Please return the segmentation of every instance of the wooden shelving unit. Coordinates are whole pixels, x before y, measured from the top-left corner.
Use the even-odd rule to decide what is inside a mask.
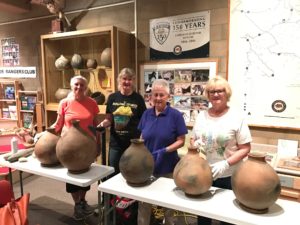
[[[19,121],[18,119],[19,127],[23,127],[28,128],[32,122],[33,121],[37,126],[37,130],[38,132],[42,132],[43,128],[43,102],[42,95],[41,91],[23,91],[19,90],[18,93],[17,101],[18,115]]]
[[[17,98],[19,87],[19,82],[15,80],[0,80],[0,120],[1,128],[6,128],[17,127],[18,125],[18,121],[17,110],[18,112],[17,103]]]
[[[104,94],[107,100],[108,95],[117,90],[117,82],[116,78],[120,70],[125,67],[135,68],[134,51],[134,36],[129,33],[112,26],[68,32],[42,35],[41,39],[43,87],[45,114],[45,125],[49,126],[56,121],[57,111],[59,101],[55,98],[55,92],[64,86],[69,86],[70,78],[76,74],[80,74],[88,79],[89,92],[91,93],[99,91]],[[55,60],[62,55],[71,61],[72,56],[76,53],[81,55],[85,60],[90,59],[96,59],[98,66],[96,69],[89,69],[83,68],[79,70],[70,68],[63,71],[59,70],[55,67]],[[105,48],[111,48],[111,67],[104,66],[101,61],[101,54]],[[101,115],[105,113],[105,105],[99,105]]]

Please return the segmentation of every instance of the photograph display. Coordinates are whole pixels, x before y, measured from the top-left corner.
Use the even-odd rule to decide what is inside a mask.
[[[146,63],[141,66],[141,91],[144,97],[147,107],[152,107],[151,96],[152,83],[157,79],[166,79],[169,83],[170,93],[170,97],[169,101],[172,106],[182,112],[186,124],[191,125],[195,120],[200,110],[208,109],[208,99],[203,95],[206,84],[210,78],[216,75],[217,71],[217,59],[194,59],[192,60],[184,60],[162,61],[158,63]]]

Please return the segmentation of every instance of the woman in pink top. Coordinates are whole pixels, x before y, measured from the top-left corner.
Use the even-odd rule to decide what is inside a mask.
[[[87,89],[87,81],[85,77],[79,75],[73,77],[70,82],[70,85],[72,90],[67,97],[61,100],[59,104],[56,122],[51,126],[56,128],[55,129],[57,133],[61,133],[61,137],[65,134],[72,125],[71,121],[77,119],[75,120],[80,120],[80,126],[89,134],[94,137],[93,133],[89,130],[88,126],[97,126],[99,121],[97,119],[97,114],[99,113],[99,109],[97,104],[95,100],[86,95]],[[86,193],[90,188],[90,186],[86,187],[81,187],[66,183],[66,191],[71,194],[73,199],[75,203],[74,212],[73,216],[75,220],[83,220],[87,216],[92,214],[93,210],[87,203],[85,199]]]

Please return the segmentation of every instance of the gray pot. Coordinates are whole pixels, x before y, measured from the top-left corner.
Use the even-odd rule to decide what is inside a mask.
[[[72,57],[71,62],[71,66],[75,69],[82,69],[83,67],[83,61],[84,61],[81,55],[77,54],[74,54]]]

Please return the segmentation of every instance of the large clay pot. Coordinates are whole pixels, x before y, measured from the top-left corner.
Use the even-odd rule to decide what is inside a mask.
[[[68,95],[71,91],[71,89],[69,88],[58,88],[56,92],[55,91],[55,96],[58,101],[59,101],[64,98],[68,96]]]
[[[73,120],[72,122],[73,126],[63,135],[62,135],[57,144],[56,149],[56,153],[59,160],[63,166],[67,168],[70,173],[82,173],[88,171],[90,166],[94,161],[97,155],[97,146],[95,140],[85,131],[81,128],[79,124],[79,120]]]
[[[71,63],[72,67],[75,69],[82,69],[83,67],[84,61],[81,55],[77,54],[75,54],[72,56]]]
[[[196,147],[190,146],[186,155],[182,157],[175,167],[173,173],[173,178],[176,185],[178,187],[187,195],[193,196],[202,194],[208,191],[212,184],[212,175],[211,170],[207,161],[201,157],[200,157]]]
[[[236,197],[239,204],[244,210],[254,213],[263,213],[267,212],[269,207],[277,200],[280,194],[281,190],[281,186],[279,178],[277,174],[273,168],[266,162],[264,154],[254,153],[248,153],[248,159],[241,164],[234,172],[232,176],[231,180],[233,191]]]
[[[112,48],[105,48],[101,54],[101,65],[104,65],[106,67],[111,67],[112,65],[112,61],[111,56],[112,58],[111,49]]]
[[[60,57],[56,59],[55,63],[55,67],[60,70],[62,70],[68,68],[69,64],[70,63],[68,59],[62,55],[60,55]]]
[[[56,145],[60,137],[57,133],[56,135],[55,128],[50,128],[46,129],[45,133],[40,137],[36,143],[34,148],[34,152],[36,157],[41,163],[42,166],[46,166],[50,167],[59,164],[59,161],[56,155]]]
[[[125,151],[122,155],[119,162],[119,168],[121,173],[126,180],[129,185],[134,186],[142,186],[147,185],[154,170],[154,160],[149,150],[145,147],[143,139],[132,139],[131,144]]]

